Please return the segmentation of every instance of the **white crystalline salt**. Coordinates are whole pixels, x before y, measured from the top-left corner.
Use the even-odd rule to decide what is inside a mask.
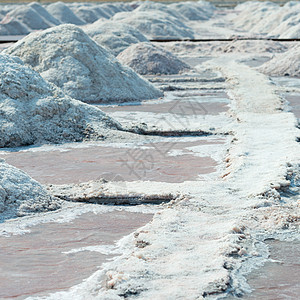
[[[55,26],[61,24],[61,22],[51,15],[43,6],[36,2],[31,2],[33,3],[28,4],[28,6],[35,10],[43,19],[47,20],[47,22],[53,26]]]
[[[106,21],[100,20],[92,24],[86,25],[83,29],[88,35],[100,45],[103,46],[113,53],[115,56],[124,50],[132,44],[148,41],[148,39],[140,32],[136,29],[129,25],[116,22]]]
[[[213,7],[202,6],[201,3],[188,1],[189,2],[186,2],[174,3],[169,6],[175,11],[183,15],[186,19],[191,20],[198,20],[196,21],[203,20],[207,20],[212,16],[214,11]]]
[[[112,102],[135,101],[158,98],[162,96],[162,92],[157,89],[151,84],[139,76],[132,70],[120,64],[110,53],[88,37],[80,28],[70,24],[57,26],[44,31],[31,34],[9,48],[5,50],[6,53],[20,57],[25,63],[41,74],[43,78],[63,89],[65,93],[73,98],[87,102]]]
[[[62,23],[66,23],[78,25],[83,25],[86,23],[85,22],[75,15],[73,12],[67,5],[62,2],[56,2],[51,4],[46,7],[47,11],[52,15],[58,20]]]
[[[296,45],[290,49],[286,52],[275,55],[274,58],[269,61],[265,63],[260,67],[257,69],[261,72],[269,75],[278,76],[284,76],[286,75],[300,77],[300,45]]]
[[[8,13],[9,16],[15,19],[24,24],[29,28],[33,30],[45,29],[50,27],[52,24],[42,17],[41,17],[37,11],[29,6],[25,5],[23,5],[18,7],[12,11]]]
[[[29,176],[24,172],[12,166],[11,166],[0,160],[0,218],[9,215],[9,217],[23,216],[30,213],[46,211],[58,209],[60,206],[60,201],[50,195],[43,186]]]
[[[120,22],[131,25],[137,29],[142,33],[149,39],[185,39],[194,37],[192,29],[185,25],[178,19],[165,12],[157,10],[152,10],[148,11],[142,11],[124,12],[118,13],[112,17],[112,21]]]
[[[96,11],[95,11],[94,7],[90,7],[80,6],[78,7],[73,9],[73,11],[75,14],[77,16],[82,20],[86,22],[87,24],[92,23],[96,21],[100,18],[99,13]],[[108,18],[106,14],[103,14],[102,18]]]
[[[133,69],[138,73],[143,75],[150,74],[177,74],[190,69],[188,65],[183,62],[170,52],[166,51],[161,48],[154,45],[150,43],[139,43],[131,46],[119,54],[117,58],[119,61],[127,65]]]
[[[0,35],[25,35],[29,34],[30,31],[28,27],[24,24],[20,22],[14,18],[7,16],[2,20],[2,21],[0,24]]]
[[[61,90],[46,81],[35,71],[25,66],[19,58],[1,54],[0,61],[0,147],[15,147],[40,143],[57,143],[69,141],[81,141],[89,139],[102,139],[108,137],[113,132],[122,127],[100,110],[94,107],[72,99],[64,95]]]
[[[185,18],[182,14],[173,9],[170,5],[167,5],[160,3],[148,1],[139,3],[140,5],[135,10],[135,12],[142,11],[148,11],[153,10],[158,11],[162,11],[168,14],[181,20],[184,20]]]

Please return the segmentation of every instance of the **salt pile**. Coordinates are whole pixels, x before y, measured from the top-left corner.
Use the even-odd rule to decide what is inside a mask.
[[[91,139],[96,140],[106,138],[122,127],[100,110],[94,107],[72,99],[62,93],[62,91],[52,84],[47,82],[36,72],[30,68],[26,67],[19,58],[10,56],[5,54],[0,56],[0,147],[15,147],[35,144],[40,143],[57,143],[69,141],[81,141]]]
[[[276,4],[271,2],[256,2],[248,1],[244,3],[236,6],[235,10],[239,12],[238,16],[233,20],[235,27],[238,28],[249,31],[253,31],[252,28],[256,26],[261,20],[265,20],[266,21],[270,15],[272,15],[273,12],[277,12],[279,8],[280,7]]]
[[[25,63],[41,74],[43,78],[62,88],[65,93],[73,98],[87,102],[106,102],[137,101],[162,97],[162,93],[151,84],[139,76],[132,70],[120,64],[110,53],[88,37],[81,29],[73,25],[61,25],[41,32],[32,33],[9,48],[5,50],[6,53],[20,57]]]
[[[73,11],[75,14],[77,16],[82,20],[88,24],[96,21],[101,18],[103,18],[107,19],[110,17],[105,13],[103,12],[101,15],[99,11],[97,11],[95,7],[91,7],[85,6],[81,5],[83,6],[79,6],[73,9]]]
[[[211,4],[204,2],[206,1],[200,2],[194,2],[188,1],[186,2],[174,3],[169,6],[177,12],[184,16],[186,19],[194,21],[203,20],[207,20],[212,17],[216,8]]]
[[[87,25],[83,28],[86,33],[95,41],[100,45],[103,46],[113,53],[116,56],[121,52],[127,48],[132,44],[148,41],[148,39],[140,32],[136,29],[129,25],[115,22],[108,21],[104,22],[100,20],[92,24]]]
[[[139,43],[131,46],[119,54],[117,58],[120,62],[126,64],[138,73],[142,75],[169,74],[177,74],[189,70],[190,68],[189,66],[180,60],[174,55],[170,52],[166,51],[161,48],[154,45],[150,43]]]
[[[43,19],[47,20],[47,22],[53,26],[56,26],[62,23],[59,21],[48,12],[44,7],[39,4],[35,2],[31,2],[33,3],[28,4],[28,6],[36,11]]]
[[[15,19],[11,17],[7,16],[5,16],[5,18],[1,21],[0,26],[0,35],[27,35],[30,31],[28,27]]]
[[[165,12],[157,10],[152,10],[148,11],[142,11],[124,12],[118,13],[112,17],[112,22],[121,22],[132,26],[137,29],[142,33],[149,39],[191,39],[194,37],[192,29],[173,16]]]
[[[75,15],[71,9],[65,4],[62,2],[56,2],[47,6],[47,11],[58,20],[62,23],[66,23],[78,25],[83,25],[86,23],[85,22]]]
[[[233,21],[236,28],[241,28],[255,33],[267,35],[271,37],[290,38],[297,38],[299,29],[300,15],[300,3],[296,2],[289,2],[281,7],[278,5],[271,2],[246,2],[234,8],[240,13]]]
[[[0,217],[4,215],[9,215],[9,217],[23,216],[35,212],[43,212],[60,208],[60,201],[49,194],[44,187],[21,170],[7,164],[2,160],[0,158]]]
[[[277,54],[275,57],[258,68],[259,71],[266,74],[276,76],[291,76],[300,77],[300,45],[296,45],[286,52],[285,53]]]
[[[283,44],[279,42],[270,41],[266,40],[237,40],[230,42],[230,43],[219,47],[223,50],[220,52],[229,53],[278,53],[285,52],[288,48]]]
[[[145,11],[155,10],[156,11],[162,11],[170,15],[179,19],[184,20],[185,18],[184,16],[175,10],[170,7],[172,6],[160,3],[148,1],[140,3],[139,4],[138,8],[136,8],[134,12]]]
[[[21,23],[26,25],[29,29],[34,30],[44,29],[48,28],[53,25],[46,21],[47,20],[40,16],[38,12],[34,9],[32,7],[25,5],[23,5],[16,8],[12,11],[8,13],[9,17],[13,18]]]

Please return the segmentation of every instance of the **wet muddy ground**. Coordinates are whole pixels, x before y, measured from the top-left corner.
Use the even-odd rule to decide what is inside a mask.
[[[287,94],[283,97],[289,102],[289,106],[291,107],[291,110],[299,120],[300,118],[300,94],[293,94],[291,95]]]
[[[250,294],[242,298],[245,299],[262,299],[266,300],[299,299],[300,291],[300,241],[284,242],[276,240],[271,240],[266,242],[270,248],[270,258],[274,260],[273,262],[268,262],[261,268],[250,273],[247,279],[249,284],[254,291]]]
[[[23,235],[15,235],[8,237],[0,236],[0,280],[1,284],[0,293],[0,299],[23,299],[30,295],[44,295],[50,292],[65,290],[79,283],[101,268],[101,264],[111,259],[117,254],[105,254],[105,249],[101,251],[101,247],[108,247],[107,253],[114,246],[115,242],[124,236],[129,234],[138,228],[151,221],[153,215],[149,214],[134,213],[122,211],[116,211],[102,214],[86,213],[79,216],[71,222],[67,223],[47,223],[34,226],[30,228],[31,232]],[[91,248],[84,249],[86,246]]]
[[[81,148],[64,148],[63,151],[58,150],[50,151],[37,151],[3,152],[0,156],[5,158],[6,162],[25,171],[35,179],[44,184],[57,184],[76,183],[103,178],[108,180],[112,180],[112,174],[118,175],[118,180],[129,181],[144,180],[179,183],[188,180],[197,180],[198,175],[211,173],[216,171],[217,162],[207,154],[201,155],[197,155],[188,147],[197,147],[206,146],[219,147],[224,144],[225,139],[220,137],[214,138],[193,138],[192,141],[180,142],[178,139],[166,138],[164,142],[147,143],[139,147],[133,147],[119,146],[115,147],[102,144]]]

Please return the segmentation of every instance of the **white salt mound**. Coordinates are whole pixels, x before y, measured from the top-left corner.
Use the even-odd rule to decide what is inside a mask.
[[[189,70],[190,68],[189,66],[180,60],[170,52],[166,51],[165,50],[150,43],[144,43],[139,43],[131,46],[119,54],[117,58],[118,60],[127,65],[133,69],[138,73],[142,75],[169,74],[177,74]]]
[[[41,17],[37,11],[29,6],[25,5],[23,5],[16,8],[12,11],[8,13],[9,16],[26,25],[26,26],[32,30],[37,30],[49,28],[52,24],[42,17]]]
[[[0,35],[25,35],[29,34],[30,31],[28,27],[14,18],[7,16],[2,20],[2,21],[0,24]]]
[[[170,5],[166,5],[161,3],[148,1],[143,2],[137,4],[139,4],[139,5],[135,10],[134,12],[143,11],[149,11],[151,10],[162,11],[168,14],[181,20],[184,20],[185,18],[182,14],[173,9],[172,8]]]
[[[274,56],[275,57],[258,68],[259,71],[268,75],[277,76],[291,76],[300,77],[300,45],[296,45],[287,51],[288,52],[278,54]]]
[[[278,53],[285,52],[288,48],[283,44],[279,42],[270,41],[264,40],[236,40],[222,46],[219,47],[223,50],[220,52],[229,53]]]
[[[71,9],[65,4],[61,2],[56,2],[47,6],[47,11],[58,20],[62,23],[65,23],[79,25],[83,25],[86,23],[85,22],[75,15]]]
[[[149,40],[140,32],[136,29],[129,25],[115,22],[108,21],[104,22],[100,20],[92,24],[86,25],[83,29],[90,37],[100,45],[103,46],[110,51],[116,56],[121,52],[127,48],[132,44],[135,44],[141,42],[145,42]]]
[[[14,167],[7,164],[2,160],[0,158],[0,219],[4,215],[9,215],[9,217],[23,216],[32,213],[53,210],[60,208],[60,201],[50,195],[43,186],[29,176],[24,172]]]
[[[0,54],[0,147],[15,147],[43,143],[59,143],[69,141],[97,140],[111,136],[117,129],[121,129],[121,126],[115,122],[99,109],[76,100],[64,95],[62,91],[51,83],[47,82],[36,72],[30,68],[26,67],[19,58],[3,54]]]
[[[110,18],[104,13],[100,16],[99,17],[99,12],[93,7],[80,6],[75,8],[74,7],[73,11],[75,14],[77,16],[82,20],[86,22],[87,24],[92,23],[96,21],[101,18]]]
[[[170,8],[184,16],[187,19],[193,21],[198,20],[196,21],[203,20],[207,20],[212,16],[214,12],[214,8],[213,6],[209,6],[205,4],[204,5],[200,2],[194,2],[188,1],[186,2],[174,3],[170,5]]]
[[[43,19],[47,20],[47,22],[53,26],[56,26],[61,24],[61,22],[54,17],[42,6],[36,2],[31,2],[33,3],[28,4],[28,6],[35,10]]]
[[[150,83],[138,75],[132,70],[120,64],[113,55],[93,41],[83,30],[71,24],[54,27],[42,32],[38,32],[31,34],[5,50],[6,53],[20,57],[25,63],[41,74],[43,78],[62,88],[65,93],[73,98],[87,102],[101,103],[106,102],[137,101],[162,97],[162,93],[158,90]]]
[[[128,24],[139,30],[142,33],[149,39],[191,39],[194,37],[192,29],[185,25],[180,20],[165,12],[157,10],[141,11],[137,11],[135,10],[131,12],[124,12],[118,13],[112,17],[112,21],[117,22]]]

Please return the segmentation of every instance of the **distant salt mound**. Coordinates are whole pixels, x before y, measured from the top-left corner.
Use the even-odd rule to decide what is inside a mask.
[[[128,24],[139,30],[142,33],[149,39],[191,39],[194,37],[192,29],[185,25],[178,19],[165,12],[157,10],[152,10],[148,11],[141,11],[125,12],[117,13],[112,19],[112,21],[117,22]]]
[[[289,35],[290,36],[291,35],[291,31],[298,27],[299,29],[300,19],[300,9],[297,14],[293,15],[295,14],[292,15],[284,21],[282,22],[270,32],[269,31],[269,36],[274,37],[279,37],[279,36],[284,38]]]
[[[42,32],[36,32],[24,38],[9,48],[5,50],[6,53],[20,57],[25,63],[41,74],[43,78],[61,88],[65,93],[73,98],[87,102],[99,103],[110,102],[135,101],[158,98],[163,94],[151,84],[139,76],[132,70],[121,65],[110,53],[88,37],[80,28],[70,24],[54,27]]]
[[[56,26],[61,24],[61,22],[54,17],[42,6],[36,2],[31,2],[33,3],[28,4],[28,6],[36,11],[39,15],[41,17],[47,21],[51,26]]]
[[[99,19],[102,18],[108,19],[110,17],[104,12],[102,13],[94,7],[84,6],[79,6],[75,8],[74,7],[73,11],[75,14],[77,16],[88,24],[93,23]]]
[[[169,5],[167,5],[160,3],[156,2],[146,1],[147,2],[143,2],[139,3],[139,6],[135,9],[134,13],[141,11],[148,11],[153,10],[158,11],[162,11],[172,16],[181,20],[184,20],[185,18],[184,16],[175,10]]]
[[[298,24],[294,26],[293,26],[287,30],[279,36],[282,39],[300,39],[300,23]]]
[[[230,42],[230,43],[223,46],[219,46],[223,49],[222,50],[221,52],[228,53],[280,53],[284,52],[288,49],[287,46],[279,42],[270,41],[264,40],[237,40]]]
[[[187,19],[192,21],[207,20],[212,17],[213,13],[214,15],[215,7],[212,5],[207,4],[204,2],[194,2],[188,1],[186,2],[174,3],[170,5],[170,8],[184,16]]]
[[[244,3],[236,6],[235,10],[240,13],[233,19],[234,25],[237,28],[253,32],[253,28],[262,20],[268,20],[271,15],[276,12],[281,8],[277,4],[270,2],[248,1]]]
[[[9,17],[13,18],[21,23],[25,24],[29,29],[34,30],[46,29],[52,26],[52,24],[42,17],[39,14],[36,10],[29,6],[25,5],[21,5],[10,12],[8,14]]]
[[[133,27],[129,25],[115,22],[108,21],[104,22],[100,20],[96,22],[88,25],[83,28],[86,33],[95,41],[100,45],[103,46],[110,51],[116,56],[131,45],[141,42],[149,41],[143,34]]]
[[[124,5],[120,5],[111,3],[102,3],[104,4],[100,4],[99,6],[101,9],[102,10],[111,17],[115,15],[115,14],[123,11],[127,11],[127,10]]]
[[[61,2],[56,2],[47,6],[47,11],[58,20],[62,23],[72,24],[79,25],[83,25],[86,23],[85,22],[75,15],[71,9],[65,4]]]
[[[14,18],[10,17],[6,15],[6,17],[1,21],[0,26],[0,35],[25,35],[29,34],[30,31],[28,27],[20,22]]]
[[[109,137],[111,134],[122,127],[97,108],[72,99],[64,95],[62,91],[52,84],[47,82],[36,72],[30,68],[26,67],[19,58],[3,54],[0,54],[0,147],[15,147],[43,143],[59,143],[69,141],[95,140]]]
[[[177,74],[189,70],[190,68],[189,66],[180,60],[170,52],[166,51],[161,48],[154,45],[150,43],[139,43],[131,46],[119,54],[117,58],[119,61],[129,66],[138,73],[142,75],[169,74]]]
[[[300,77],[300,45],[296,45],[284,53],[275,55],[274,58],[269,61],[265,63],[260,67],[258,69],[259,71],[268,75],[275,76],[291,76]]]
[[[22,216],[36,212],[42,212],[54,210],[60,208],[60,201],[49,194],[43,186],[29,176],[24,172],[6,163],[0,159],[0,218],[4,216],[11,217]]]

